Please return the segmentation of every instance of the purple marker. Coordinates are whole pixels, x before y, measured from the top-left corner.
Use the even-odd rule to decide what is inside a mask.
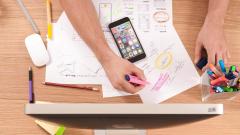
[[[35,102],[34,99],[33,84],[33,74],[32,69],[33,68],[29,67],[29,103],[34,103]]]

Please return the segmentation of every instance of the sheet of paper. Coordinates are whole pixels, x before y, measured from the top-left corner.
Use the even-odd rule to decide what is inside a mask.
[[[54,35],[53,40],[48,42],[48,50],[52,58],[51,63],[47,65],[46,72],[46,81],[52,82],[72,84],[102,84],[103,93],[103,97],[111,97],[116,96],[131,95],[125,92],[114,89],[107,77],[102,67],[93,53],[79,36],[72,26],[65,13],[63,13],[60,17],[56,24],[54,24]],[[109,45],[116,54],[120,56],[119,51],[118,51],[110,32],[104,32],[107,41]],[[77,71],[69,71],[65,69],[70,67],[71,70],[75,69]],[[60,69],[61,74],[58,73]]]
[[[45,81],[50,82],[60,83],[73,84],[100,84],[101,82],[99,76],[103,75],[102,67],[101,66],[94,55],[88,47],[84,44],[79,44],[74,42],[69,38],[64,37],[65,35],[64,31],[62,31],[60,25],[56,24],[53,24],[54,28],[53,35],[54,33],[53,40],[48,40],[48,50],[51,59],[49,64],[48,64],[46,68],[46,72]]]
[[[144,35],[149,33],[152,31],[163,33],[166,33],[172,24],[172,6],[171,0],[132,0],[93,0],[96,10],[99,16],[100,21],[102,25],[103,31],[107,40],[109,45],[116,54],[120,55],[114,42],[112,36],[107,27],[107,25],[111,22],[127,16],[130,18],[141,40]],[[102,75],[100,80],[97,74],[90,74],[87,70],[91,68],[81,69],[84,67],[79,67],[80,64],[86,62],[91,63],[92,66],[100,64],[94,59],[94,55],[77,33],[72,26],[65,13],[63,13],[57,22],[59,30],[60,36],[57,32],[58,39],[54,39],[60,43],[65,44],[60,46],[65,46],[63,50],[70,52],[73,58],[66,58],[64,61],[68,68],[72,64],[72,69],[74,69],[73,66],[79,71],[75,72],[68,73],[69,71],[66,72],[64,66],[60,66],[65,74],[62,74],[60,78],[58,73],[54,73],[56,65],[54,64],[50,64],[47,69],[46,81],[52,81],[56,80],[60,83],[84,83],[88,81],[95,84],[97,83],[102,84],[103,92],[103,97],[110,97],[117,96],[130,95],[130,94],[114,89],[106,76],[107,75]],[[100,67],[92,71],[97,71],[103,68]],[[99,80],[100,82],[96,81],[96,83],[88,80]],[[74,65],[71,61],[75,61]],[[71,45],[73,47],[68,47]],[[94,60],[90,59],[93,58]]]
[[[152,83],[147,86],[139,93],[142,100],[146,103],[158,103],[167,99],[199,83],[199,77],[185,49],[172,24],[172,0],[93,0],[96,10],[98,13],[105,37],[111,49],[119,56],[119,52],[113,39],[107,27],[108,23],[127,16],[130,18],[133,24],[145,51],[147,56],[147,58],[135,63],[139,68],[143,69],[148,80]],[[71,84],[75,83],[80,84],[102,84],[103,93],[103,97],[109,97],[129,95],[128,93],[119,91],[113,88],[104,71],[101,65],[98,61],[95,56],[85,43],[73,28],[65,13],[63,13],[60,17],[56,24],[54,24],[54,39],[48,42],[48,50],[51,56],[51,62],[47,65],[46,72],[46,81],[61,83],[67,83]]]
[[[172,28],[168,33],[164,34],[156,34],[152,35],[153,40],[150,40],[150,45],[148,49],[148,54],[150,54],[147,58],[147,60],[143,62],[138,64],[139,67],[144,70],[147,80],[152,83],[147,86],[141,91],[139,93],[141,98],[144,103],[159,103],[184,91],[200,83],[200,78],[191,60],[174,28]],[[144,40],[148,43],[149,41]]]
[[[172,0],[93,0],[94,4],[104,31],[109,31],[108,28],[108,24],[124,17],[129,17],[134,26],[136,31],[138,32],[142,32],[147,33],[152,31],[163,32],[167,32],[168,28],[172,25]]]

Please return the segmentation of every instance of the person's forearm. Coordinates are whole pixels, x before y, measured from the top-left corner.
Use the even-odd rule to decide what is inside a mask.
[[[60,0],[60,2],[72,24],[77,31],[81,37],[92,50],[100,61],[100,62],[107,61],[108,57],[114,54],[113,53],[113,52],[109,47],[105,39],[104,35],[102,31],[101,26],[99,21],[93,4],[91,0]]]
[[[209,0],[209,4],[207,18],[211,20],[214,20],[215,22],[223,24],[224,22],[224,18],[227,11],[228,7],[229,0]]]

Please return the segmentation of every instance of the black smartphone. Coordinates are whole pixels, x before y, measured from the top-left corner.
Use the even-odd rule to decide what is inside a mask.
[[[113,22],[109,24],[109,28],[111,32],[119,50],[121,55],[123,58],[128,60],[131,62],[135,62],[142,59],[146,57],[146,55],[142,46],[139,40],[131,22],[129,18],[127,17],[126,17],[114,22]]]

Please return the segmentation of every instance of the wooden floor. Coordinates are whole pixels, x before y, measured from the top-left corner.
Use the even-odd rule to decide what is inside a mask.
[[[26,49],[24,45],[24,38],[34,32],[33,31],[18,6],[15,0],[0,0],[0,87],[0,135],[42,135],[47,134],[34,123],[34,118],[29,116],[24,115],[24,104],[28,102],[28,67],[32,65]],[[191,135],[240,135],[240,99],[239,97],[232,101],[224,101],[225,113],[224,115],[196,120],[191,118],[183,119],[163,118],[156,128],[147,130],[149,135],[174,135],[178,134]],[[206,15],[208,0],[173,0],[173,7],[174,25],[186,47],[188,52],[193,59],[195,43],[196,38]],[[83,91],[63,88],[48,87],[41,84],[44,80],[45,68],[34,68],[34,86],[37,100],[56,102],[82,102],[93,103],[97,102],[104,103],[140,103],[139,97],[134,96],[103,99],[100,92]],[[239,10],[240,4],[240,0],[231,0],[229,10],[227,14],[225,27],[226,35],[231,54],[230,64],[240,64],[240,14]],[[46,10],[44,0],[24,0],[25,4],[39,27],[43,38],[45,38],[47,28],[46,25]],[[167,103],[200,103],[200,87],[195,87],[167,101]],[[82,129],[76,126],[67,126],[66,135],[90,135],[93,133],[91,129]],[[57,0],[53,0],[53,17],[56,21],[62,10]]]

